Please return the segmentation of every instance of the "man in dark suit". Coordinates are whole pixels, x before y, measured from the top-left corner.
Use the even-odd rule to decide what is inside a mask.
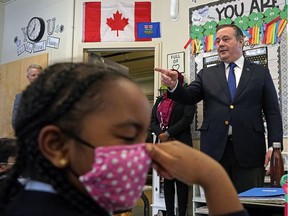
[[[250,62],[244,59],[243,54],[244,37],[241,29],[234,25],[221,25],[217,29],[215,42],[219,56],[222,61],[219,65],[203,69],[198,73],[196,79],[185,89],[177,84],[177,73],[173,71],[156,68],[155,70],[161,73],[162,82],[169,87],[172,99],[181,103],[188,104],[193,104],[203,100],[204,102],[204,109],[203,113],[204,117],[203,123],[200,129],[201,133],[201,150],[220,162],[226,170],[238,192],[241,192],[254,187],[261,187],[264,183],[265,166],[270,162],[272,142],[282,142],[283,136],[283,131],[280,111],[277,94],[268,68]],[[267,134],[269,150],[266,153],[265,132],[263,118],[263,112],[267,123]]]
[[[38,78],[38,77],[42,71],[43,70],[41,66],[36,64],[31,64],[33,65],[29,65],[27,69],[27,73],[26,76],[30,83],[34,81],[34,80]],[[15,128],[15,124],[17,111],[21,100],[22,92],[20,93],[18,93],[15,97],[13,108],[12,115],[12,125],[13,129]]]

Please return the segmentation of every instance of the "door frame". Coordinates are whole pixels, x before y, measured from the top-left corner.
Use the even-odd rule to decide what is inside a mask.
[[[102,52],[109,51],[117,52],[122,51],[141,51],[154,50],[154,66],[157,67],[162,67],[162,43],[160,42],[155,42],[151,41],[153,42],[127,42],[99,43],[83,43],[80,48],[82,50],[83,56],[83,62],[87,62],[88,60],[88,51],[90,50]],[[158,94],[158,89],[160,88],[161,84],[160,74],[156,72],[155,71],[154,78],[154,103]]]

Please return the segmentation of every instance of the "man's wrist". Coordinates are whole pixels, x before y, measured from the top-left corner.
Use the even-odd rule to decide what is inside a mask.
[[[168,91],[171,93],[173,93],[175,90],[178,84],[178,80],[177,79],[174,87],[172,90],[169,86],[168,89]]]

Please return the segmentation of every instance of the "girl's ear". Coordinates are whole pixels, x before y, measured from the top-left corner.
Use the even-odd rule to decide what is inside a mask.
[[[65,168],[69,163],[69,159],[68,155],[69,151],[69,140],[56,125],[47,125],[41,130],[38,136],[38,142],[39,148],[44,157],[52,163],[55,167],[60,168]]]

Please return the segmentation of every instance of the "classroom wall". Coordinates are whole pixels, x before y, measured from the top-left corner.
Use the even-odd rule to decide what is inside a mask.
[[[64,31],[56,33],[53,36],[60,38],[60,44],[59,49],[54,49],[46,48],[46,50],[41,51],[41,53],[45,52],[49,54],[49,63],[65,60],[72,60],[72,55],[74,61],[82,61],[83,57],[82,42],[82,15],[83,1],[59,0],[44,0],[40,1],[34,0],[15,0],[5,6],[5,15],[2,57],[0,60],[1,64],[38,54],[40,53],[32,53],[24,52],[19,55],[17,52],[17,45],[14,41],[15,37],[18,37],[22,44],[26,42],[21,29],[27,25],[30,19],[34,16],[39,16],[46,20],[56,18],[56,25],[64,25]],[[155,42],[162,42],[162,66],[165,67],[167,63],[167,54],[184,51],[184,46],[189,38],[189,28],[188,26],[189,8],[213,1],[206,0],[190,1],[180,1],[179,7],[180,15],[179,19],[176,22],[172,21],[169,15],[170,7],[170,3],[166,0],[151,0],[152,4],[152,21],[161,21],[161,38],[152,40]],[[107,43],[106,41],[105,46],[122,46],[121,43]],[[90,43],[91,48],[103,45],[103,43]],[[137,42],[131,42],[129,45],[137,44]],[[45,32],[44,39],[48,36]],[[75,5],[75,17],[74,14],[74,3]],[[186,69],[187,69],[188,62],[186,62]],[[64,9],[66,13],[62,13]],[[16,12],[18,16],[14,16]]]
[[[1,4],[0,2],[0,31],[1,29],[0,34],[0,60],[2,59],[2,55],[3,39],[4,31],[2,31],[4,28],[4,22],[5,12],[4,8],[5,10],[4,4]]]
[[[44,68],[47,66],[48,58],[48,54],[40,54],[42,55],[37,55],[10,62],[9,63],[0,65],[0,137],[14,137],[14,131],[12,127],[12,114],[15,97],[15,95],[23,91],[29,84],[29,82],[26,76],[27,74],[27,67],[35,62]]]
[[[47,53],[49,54],[49,64],[60,61],[71,61],[73,30],[73,1],[69,0],[45,0],[41,1],[33,0],[15,0],[5,6],[5,12],[3,44],[1,64],[40,54]],[[60,44],[59,48],[47,48],[44,50],[39,50],[30,52],[26,51],[22,52],[22,46],[29,42],[23,32],[29,21],[33,16],[37,16],[43,18],[47,27],[49,19],[52,24],[52,19],[56,18],[56,26],[58,30],[54,32],[52,36],[60,39]],[[43,39],[47,40],[48,34],[46,30]],[[60,32],[61,25],[64,25],[64,31]]]

